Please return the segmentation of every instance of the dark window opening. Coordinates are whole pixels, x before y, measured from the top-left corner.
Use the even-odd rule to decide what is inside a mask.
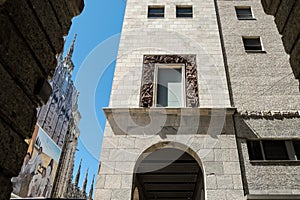
[[[153,7],[149,6],[148,9],[148,18],[164,18],[164,6],[157,7]]]
[[[262,141],[265,155],[265,159],[268,160],[289,160],[289,159],[286,148],[285,141],[275,140],[272,140],[268,141]]]
[[[263,160],[262,150],[261,149],[260,145],[260,141],[247,141],[248,151],[250,160]]]
[[[193,16],[193,11],[192,6],[176,6],[176,17],[179,18],[192,18]]]
[[[251,8],[249,7],[235,7],[237,18],[240,20],[245,20],[254,19],[252,13]]]
[[[250,160],[300,160],[300,140],[251,140],[247,141],[247,146]]]
[[[259,37],[255,37],[251,38],[243,37],[243,41],[245,50],[248,51],[262,51],[262,47],[261,42]]]

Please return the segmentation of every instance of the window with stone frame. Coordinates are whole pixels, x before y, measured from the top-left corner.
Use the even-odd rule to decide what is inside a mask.
[[[199,107],[198,85],[197,74],[196,59],[196,55],[144,55],[142,81],[140,93],[140,106],[144,107]]]

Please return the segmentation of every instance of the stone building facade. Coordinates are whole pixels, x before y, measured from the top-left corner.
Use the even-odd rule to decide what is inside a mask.
[[[299,199],[299,138],[299,98],[298,85],[289,66],[289,62],[272,17],[265,14],[259,0],[189,0],[161,1],[128,0],[127,3],[109,107],[104,109],[108,121],[105,130],[101,155],[101,167],[96,181],[95,199],[107,200],[190,199],[200,200],[286,199]]]
[[[53,76],[49,83],[52,89],[52,93],[48,101],[45,105],[38,109],[38,117],[37,122],[42,129],[44,129],[51,139],[62,149],[65,142],[65,137],[68,130],[71,130],[69,124],[71,119],[75,117],[79,117],[75,123],[73,123],[75,130],[77,127],[80,119],[80,115],[78,111],[78,106],[77,104],[79,92],[77,91],[75,86],[72,80],[72,70],[74,69],[74,65],[72,61],[72,56],[74,49],[74,44],[76,39],[76,35],[64,60],[61,55],[57,57],[58,64]]]
[[[83,0],[61,1],[25,1],[1,0],[0,5],[1,23],[0,34],[1,58],[0,71],[1,76],[0,83],[1,87],[0,100],[0,118],[1,142],[0,146],[1,159],[0,166],[1,170],[0,175],[0,199],[9,199],[12,190],[11,177],[17,176],[21,168],[23,159],[28,147],[24,139],[30,137],[33,131],[36,120],[36,107],[46,103],[51,93],[51,88],[47,83],[48,77],[52,75],[56,66],[56,55],[63,50],[63,36],[68,34],[72,18],[80,14],[84,6]]]
[[[68,192],[68,188],[69,188],[72,181],[73,176],[75,155],[77,149],[80,132],[78,128],[79,121],[81,117],[80,114],[77,109],[77,103],[72,113],[70,121],[69,126],[65,139],[64,145],[62,149],[62,152],[58,166],[58,167],[55,184],[53,188],[53,190],[52,197],[57,198],[64,198],[67,196]]]
[[[276,155],[285,150],[279,148],[281,142],[287,143],[292,142],[294,148],[290,148],[289,144],[285,144],[288,152],[298,148],[296,142],[300,139],[299,128],[299,92],[297,82],[289,65],[289,57],[285,52],[282,42],[275,25],[273,17],[265,14],[259,1],[226,1],[219,0],[218,2],[225,49],[233,97],[234,106],[238,109],[235,118],[235,126],[237,138],[237,144],[239,148],[241,166],[243,174],[244,186],[245,193],[250,198],[265,198],[298,199],[300,194],[299,185],[299,175],[300,167],[298,161],[294,158],[296,152],[287,154],[293,157],[287,158],[280,158],[285,161],[279,161],[279,158],[268,158],[269,145],[278,146],[272,150]],[[243,45],[242,36],[246,37],[251,36],[259,36],[263,47],[263,52],[259,53],[248,53],[243,50]],[[250,6],[254,20],[235,20],[236,16],[234,12],[234,7]],[[251,158],[250,152],[249,140],[253,145],[253,141],[259,142],[263,147],[263,152],[266,154],[264,160],[260,158]],[[253,150],[258,148],[252,146]],[[300,161],[299,154],[297,159]]]
[[[53,80],[57,89],[54,93],[50,98],[50,102],[47,108],[44,109],[44,113],[50,113],[50,116],[47,117],[48,120],[40,120],[45,123],[47,127],[57,127],[52,124],[56,118],[56,123],[61,125],[61,131],[58,135],[50,128],[50,133],[53,132],[54,133],[55,141],[57,141],[59,146],[62,142],[63,145],[61,146],[62,150],[54,183],[51,196],[54,198],[66,198],[69,185],[71,184],[73,176],[72,176],[74,168],[75,154],[77,149],[80,132],[78,127],[81,117],[80,113],[78,109],[78,99],[79,93],[76,89],[72,80],[72,70],[74,69],[74,65],[72,61],[72,56],[74,49],[74,44],[76,39],[76,35],[67,54],[63,60],[60,55],[59,63],[54,75]],[[56,109],[54,105],[51,110],[51,101],[54,97],[57,99],[55,105],[57,106],[59,105],[61,109]],[[61,110],[65,110],[66,115],[63,115],[63,117],[59,118],[59,114],[62,113]],[[69,120],[65,125],[67,129],[63,130],[65,118]],[[59,101],[63,101],[63,103],[58,103]],[[62,123],[58,123],[60,119]],[[52,111],[56,110],[56,112]]]

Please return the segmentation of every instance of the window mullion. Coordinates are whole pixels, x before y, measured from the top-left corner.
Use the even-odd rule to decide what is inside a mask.
[[[290,160],[297,160],[296,157],[295,151],[293,146],[292,141],[285,141],[285,143],[287,150],[288,155]]]
[[[263,160],[266,160],[265,154],[262,142],[264,141],[259,141],[262,154]]]

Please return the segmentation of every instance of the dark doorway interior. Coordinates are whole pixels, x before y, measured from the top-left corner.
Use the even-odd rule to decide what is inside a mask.
[[[143,155],[144,158],[136,169],[134,176],[132,199],[135,200],[204,200],[204,184],[202,171],[197,161],[192,156],[185,152],[177,149],[169,148],[160,149],[148,154]]]

